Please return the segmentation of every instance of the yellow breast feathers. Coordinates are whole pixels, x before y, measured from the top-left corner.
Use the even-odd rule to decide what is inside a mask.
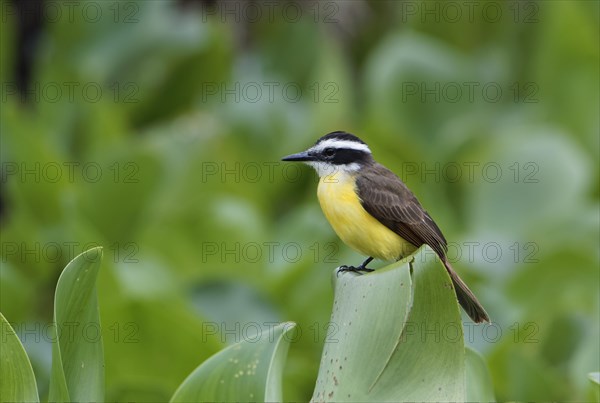
[[[394,260],[399,259],[413,252],[416,248],[370,215],[362,206],[355,187],[355,175],[341,171],[322,176],[318,186],[318,198],[322,209],[327,219],[341,240],[355,250],[364,255],[384,260]]]

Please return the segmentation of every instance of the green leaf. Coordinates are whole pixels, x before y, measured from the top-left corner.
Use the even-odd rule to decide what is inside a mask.
[[[462,327],[458,303],[448,274],[431,249],[422,246],[412,257],[366,275],[345,272],[336,277],[334,307],[313,398],[316,401],[465,401],[465,352]]]
[[[0,353],[0,402],[39,402],[37,387],[33,370],[24,348],[12,327],[0,312],[0,328],[1,332]]]
[[[466,354],[466,385],[467,401],[472,402],[491,402],[495,401],[492,383],[488,368],[482,356],[476,351],[468,347],[465,348]]]
[[[281,383],[283,367],[287,354],[289,343],[293,338],[289,333],[295,328],[295,324],[291,322],[286,322],[270,328],[254,336],[245,335],[245,339],[224,349],[210,358],[194,370],[175,392],[170,402],[236,401],[282,401]]]
[[[600,372],[591,372],[588,374],[588,378],[591,382],[592,387],[590,389],[589,395],[591,399],[596,402],[600,402]]]
[[[104,361],[96,287],[96,280],[102,257],[102,248],[98,247],[89,250],[75,257],[64,269],[57,283],[54,305],[54,340],[52,352],[52,365],[49,396],[49,401],[104,401]]]

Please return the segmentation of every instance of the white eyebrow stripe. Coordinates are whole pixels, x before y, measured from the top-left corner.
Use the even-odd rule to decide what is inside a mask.
[[[367,145],[353,141],[346,140],[328,139],[318,144],[311,149],[318,152],[330,147],[338,149],[350,149],[367,152],[367,153],[371,153],[371,151]]]

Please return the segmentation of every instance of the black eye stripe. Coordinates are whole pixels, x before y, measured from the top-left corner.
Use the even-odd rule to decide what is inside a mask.
[[[362,150],[348,149],[336,149],[335,154],[331,162],[336,165],[349,164],[355,162],[359,163],[367,161],[371,157],[370,153]]]

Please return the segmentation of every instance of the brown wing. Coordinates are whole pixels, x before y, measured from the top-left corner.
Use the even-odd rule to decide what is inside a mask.
[[[447,251],[447,242],[440,230],[433,220],[422,207],[416,198],[401,180],[392,172],[380,164],[375,163],[371,166],[365,167],[357,179],[356,183],[358,195],[365,210],[387,227],[412,244],[418,247],[425,243],[431,247],[443,261]]]
[[[425,243],[429,245],[438,255],[443,262],[452,280],[458,300],[467,313],[476,323],[489,321],[488,315],[473,293],[452,268],[446,257],[447,243],[439,228],[428,214],[422,207],[414,195],[398,177],[386,168],[376,163],[374,165],[364,168],[356,182],[358,194],[365,210],[390,229],[412,244],[418,247]]]

